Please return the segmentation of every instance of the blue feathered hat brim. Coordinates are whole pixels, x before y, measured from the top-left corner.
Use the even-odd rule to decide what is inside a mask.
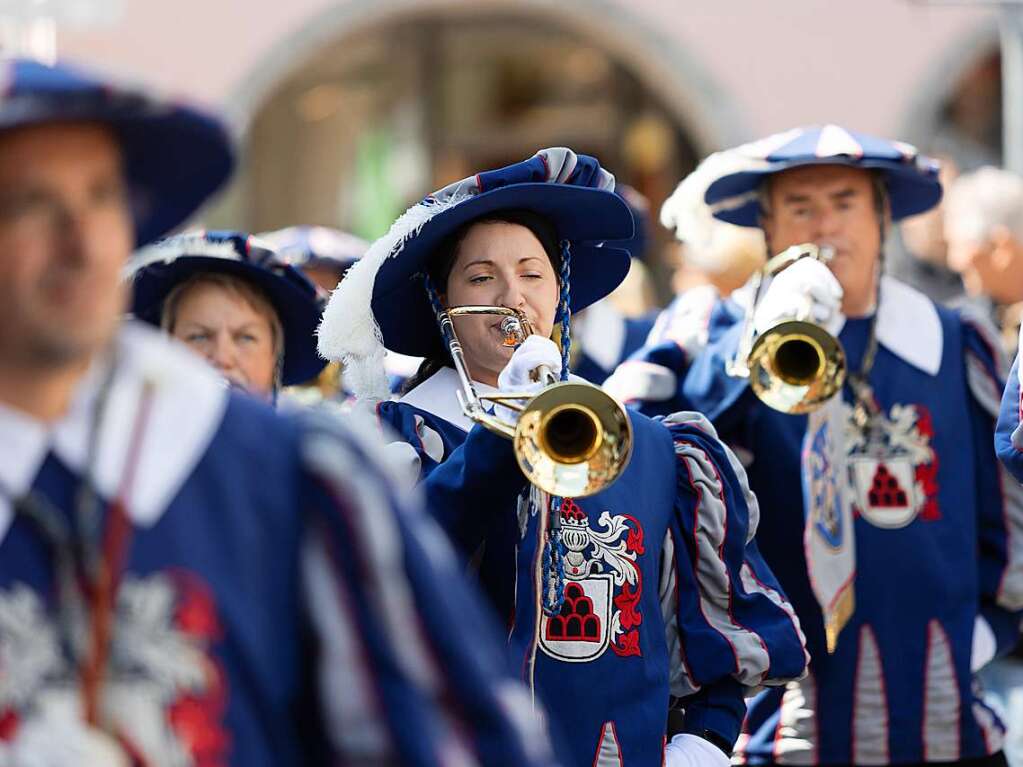
[[[153,99],[142,91],[122,88],[83,71],[60,64],[51,67],[36,61],[16,60],[8,64],[0,107],[0,131],[63,122],[94,122],[110,126],[121,143],[128,186],[130,190],[137,245],[147,244],[183,223],[228,179],[235,163],[231,141],[225,126],[213,117],[191,107]]]
[[[248,262],[205,256],[181,256],[170,262],[158,262],[149,264],[135,274],[132,283],[131,311],[137,318],[159,327],[164,301],[174,287],[196,274],[214,272],[234,276],[254,285],[264,293],[277,313],[284,332],[284,355],[281,383],[286,386],[304,383],[316,377],[327,363],[317,354],[315,334],[321,315],[321,307],[311,288],[304,290],[283,276]],[[294,278],[306,280],[294,267],[285,266],[281,269],[295,271]]]
[[[467,197],[444,208],[424,223],[417,233],[405,241],[399,253],[384,260],[377,273],[373,287],[372,307],[385,346],[395,352],[415,356],[430,356],[445,352],[431,305],[421,276],[440,243],[463,226],[491,214],[509,210],[525,210],[543,217],[555,228],[558,239],[571,242],[570,308],[576,313],[612,292],[624,279],[630,267],[630,254],[613,241],[631,238],[634,230],[633,217],[626,203],[612,192],[594,188],[541,182],[515,184]]]

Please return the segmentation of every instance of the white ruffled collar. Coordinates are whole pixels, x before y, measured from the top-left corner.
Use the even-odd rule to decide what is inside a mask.
[[[944,344],[942,324],[934,302],[916,289],[885,274],[881,279],[880,296],[876,328],[878,343],[909,364],[932,376],[937,376],[941,366]]]
[[[443,419],[467,432],[472,428],[473,422],[462,411],[457,394],[461,389],[461,384],[457,373],[452,367],[443,367],[398,400]],[[497,388],[474,381],[478,393],[482,395],[496,392]]]
[[[228,393],[216,374],[198,357],[153,329],[133,323],[125,323],[116,338],[118,366],[112,382],[98,436],[94,471],[97,488],[102,497],[113,499],[121,489],[126,457],[130,451],[143,384],[153,387],[144,429],[139,444],[127,514],[137,526],[150,526],[156,522],[196,466],[221,422]],[[95,364],[77,387],[67,414],[52,426],[0,403],[0,477],[4,492],[0,494],[0,542],[6,534],[13,516],[9,492],[18,497],[27,492],[51,449],[72,471],[85,472],[93,408],[110,361]]]

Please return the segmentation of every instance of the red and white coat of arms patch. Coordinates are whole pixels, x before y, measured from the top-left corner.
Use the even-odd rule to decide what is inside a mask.
[[[910,524],[918,515],[925,521],[939,518],[936,498],[938,458],[930,443],[934,435],[930,412],[922,405],[895,404],[888,412],[875,415],[867,432],[858,428],[852,418],[853,409],[847,406],[847,442],[850,480],[855,511],[873,525],[885,528],[900,528]]]
[[[564,600],[559,616],[543,616],[540,628],[540,646],[547,655],[568,662],[588,662],[600,657],[609,647],[619,656],[640,656],[639,630],[642,620],[639,604],[642,592],[642,574],[635,560],[644,552],[643,531],[639,522],[631,515],[613,515],[605,509],[593,527],[584,511],[572,499],[564,499],[561,509],[562,534],[566,550]]]
[[[113,724],[120,745],[140,763],[176,767],[219,767],[227,762],[231,739],[223,724],[227,702],[226,675],[210,652],[210,645],[221,636],[221,626],[211,592],[195,575],[182,571],[166,571],[143,577],[127,576],[119,588],[116,612],[117,633],[104,690],[104,717]],[[0,679],[0,741],[14,739],[19,729],[34,720],[50,722],[66,716],[77,719],[80,699],[77,671],[63,651],[54,618],[34,591],[18,583],[11,589],[0,591],[0,667],[10,672]],[[84,626],[76,626],[75,634],[84,635]],[[77,624],[84,616],[74,615]]]

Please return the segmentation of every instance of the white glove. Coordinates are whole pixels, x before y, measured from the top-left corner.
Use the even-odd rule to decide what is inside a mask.
[[[498,377],[498,388],[503,392],[519,392],[532,394],[540,391],[546,384],[531,380],[531,373],[540,365],[546,365],[556,377],[560,377],[561,365],[561,351],[554,342],[541,336],[531,335],[516,349],[509,361]],[[518,412],[497,404],[494,409],[495,416],[514,423],[518,417]]]
[[[997,649],[997,642],[992,629],[986,619],[979,615],[975,619],[975,625],[972,640],[971,663],[971,671],[975,673],[988,664],[995,656]]]
[[[679,734],[674,736],[666,746],[664,763],[665,767],[729,767],[731,761],[721,750],[707,740],[692,734]]]
[[[92,767],[129,767],[129,760],[120,745],[110,736],[78,720],[52,716],[45,716],[28,720],[20,727],[14,740],[7,747],[0,747],[0,764],[4,767],[79,767],[85,765]]]
[[[843,293],[841,285],[825,264],[813,258],[803,258],[789,266],[773,278],[755,311],[754,326],[758,334],[763,333],[780,320],[791,316],[793,311],[804,304],[809,299],[812,305],[811,314],[814,321],[833,335],[838,335],[844,319],[840,310]]]
[[[498,388],[505,391],[517,391],[535,383],[530,377],[533,370],[542,365],[548,366],[556,377],[560,376],[562,359],[560,349],[551,339],[536,335],[531,335],[516,349],[509,361],[498,377]]]

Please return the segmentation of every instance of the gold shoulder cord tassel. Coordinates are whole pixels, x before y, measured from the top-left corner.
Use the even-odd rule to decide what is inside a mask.
[[[828,654],[832,654],[836,651],[839,634],[851,618],[855,608],[854,587],[851,585],[840,594],[833,607],[825,615],[825,622],[826,644]]]

